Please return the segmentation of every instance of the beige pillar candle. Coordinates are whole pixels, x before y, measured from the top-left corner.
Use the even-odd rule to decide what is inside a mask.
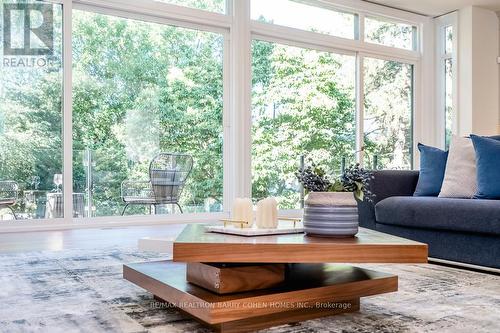
[[[245,227],[252,227],[253,223],[253,205],[251,199],[247,198],[236,198],[233,203],[232,215],[232,219],[235,220],[249,222],[243,225]]]
[[[278,214],[277,203],[276,199],[271,197],[272,198],[267,198],[262,200],[257,203],[256,222],[257,228],[268,229],[276,229],[278,226]]]

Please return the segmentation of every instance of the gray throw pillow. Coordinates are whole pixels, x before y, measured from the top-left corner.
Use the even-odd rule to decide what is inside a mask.
[[[477,193],[477,181],[476,160],[475,151],[471,139],[457,136],[453,136],[451,141],[445,174],[439,197],[452,198],[471,198]]]

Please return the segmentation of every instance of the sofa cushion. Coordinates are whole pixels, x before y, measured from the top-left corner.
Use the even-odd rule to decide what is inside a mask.
[[[444,178],[439,196],[445,198],[471,198],[477,193],[476,166],[476,162],[475,151],[471,139],[457,136],[453,136],[451,140]]]
[[[500,201],[476,199],[466,199],[423,197],[390,197],[379,202],[375,207],[376,219],[377,223],[417,228],[479,233],[496,235],[500,235]]]
[[[482,137],[474,135],[470,135],[475,149],[477,166],[477,175],[478,191],[475,196],[475,198],[482,199],[500,199],[500,170],[499,166],[500,162],[500,141],[492,138]]]
[[[438,196],[440,192],[444,177],[447,160],[448,156],[448,152],[434,147],[424,145],[419,142],[418,147],[420,154],[420,174],[414,195],[415,196]]]

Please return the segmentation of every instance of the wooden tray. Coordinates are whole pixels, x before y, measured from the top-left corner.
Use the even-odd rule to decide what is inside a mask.
[[[230,225],[225,227],[221,225],[209,225],[205,227],[205,231],[210,232],[243,236],[249,237],[256,236],[276,235],[283,234],[296,234],[304,232],[304,228],[300,226],[301,227],[285,226],[280,226],[276,229],[269,229],[247,228],[242,228],[235,226]]]

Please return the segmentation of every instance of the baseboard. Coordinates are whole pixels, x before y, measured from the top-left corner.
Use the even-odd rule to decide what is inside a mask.
[[[429,257],[428,260],[430,263],[434,263],[458,268],[463,268],[475,271],[484,272],[497,275],[500,275],[500,269],[489,267],[470,264],[458,262],[447,260]]]

